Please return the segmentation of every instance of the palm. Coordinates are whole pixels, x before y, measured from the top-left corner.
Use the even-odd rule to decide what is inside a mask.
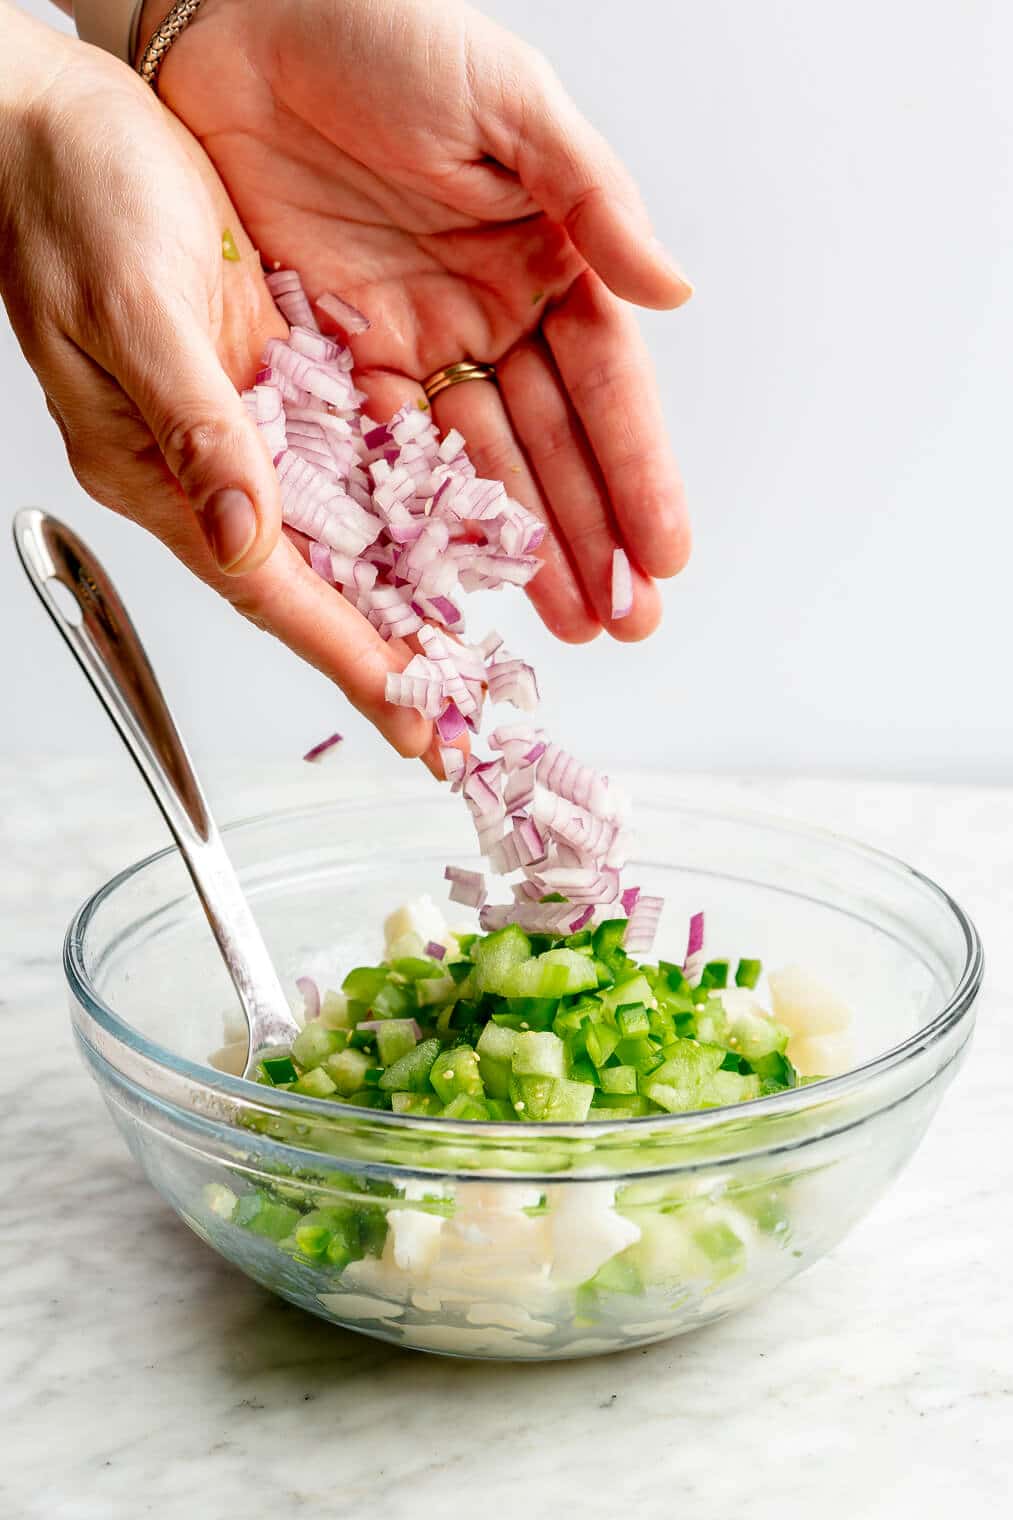
[[[283,142],[273,143],[268,153],[251,139],[236,137],[216,149],[216,160],[249,233],[265,262],[297,267],[312,294],[333,288],[369,314],[374,327],[352,343],[358,365],[365,371],[380,369],[417,381],[442,365],[466,357],[498,363],[520,339],[538,330],[548,299],[561,297],[585,265],[561,231],[543,215],[479,222],[451,204],[418,195],[415,225],[398,225],[388,220],[365,223],[355,213],[362,189],[350,192],[341,177],[341,156],[321,144],[321,158],[331,160],[324,180],[328,193],[312,205],[298,204],[284,192],[296,167]],[[380,170],[370,176],[379,199],[392,196],[396,187]]]
[[[539,185],[539,156],[524,140],[515,74],[502,64],[502,43],[477,59],[468,11],[411,0],[392,10],[400,30],[384,51],[375,35],[378,8],[363,0],[275,1],[269,25],[251,39],[242,0],[217,0],[172,50],[162,75],[162,95],[206,147],[265,263],[297,267],[311,296],[332,288],[368,313],[374,326],[351,343],[371,409],[381,415],[413,393],[431,371],[465,357],[496,363],[501,387],[468,384],[445,393],[436,403],[437,421],[466,433],[479,472],[503,476],[511,492],[549,522],[544,570],[533,584],[533,598],[546,621],[563,637],[584,639],[609,622],[608,573],[614,545],[625,542],[639,567],[634,614],[612,630],[621,637],[640,638],[657,622],[658,608],[650,573],[671,573],[683,556],[681,502],[646,364],[631,318],[582,257],[565,228],[540,209],[552,193]],[[363,49],[382,50],[384,69],[363,68]],[[476,60],[482,89],[475,97]]]

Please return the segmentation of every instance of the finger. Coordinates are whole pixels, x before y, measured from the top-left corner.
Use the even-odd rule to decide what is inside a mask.
[[[603,626],[617,639],[631,642],[648,636],[658,624],[661,613],[660,599],[654,583],[633,562],[633,606],[628,616],[614,622],[611,617],[611,582],[613,553],[621,541],[612,518],[606,490],[580,422],[567,400],[551,358],[542,344],[534,340],[518,345],[498,366],[503,396],[512,421],[528,455],[581,578],[586,595]]]
[[[565,226],[573,243],[610,288],[622,298],[647,307],[666,309],[679,306],[692,296],[693,286],[653,234],[649,218],[634,181],[604,138],[586,121],[545,62],[536,54],[520,89],[513,92],[508,118],[516,119],[512,164],[526,188],[550,217]]]
[[[194,510],[218,568],[226,574],[245,574],[263,564],[275,547],[282,523],[278,482],[268,452],[236,389],[224,371],[209,336],[194,323],[160,314],[144,339],[108,360],[115,378],[143,416],[170,471]]]
[[[690,552],[690,533],[682,481],[670,447],[649,354],[633,313],[617,301],[594,274],[588,271],[575,282],[561,303],[547,312],[542,328],[566,390],[582,423],[605,483],[617,524],[631,556],[649,576],[669,577],[684,567]]]
[[[131,518],[161,539],[186,565],[260,629],[269,632],[331,679],[404,757],[427,755],[433,738],[433,725],[414,710],[389,705],[384,698],[387,672],[403,670],[412,653],[402,642],[385,643],[357,609],[306,565],[295,545],[282,535],[263,566],[241,577],[222,572],[217,566],[194,514],[181,509],[179,490],[140,417],[117,386],[100,368],[68,345],[58,371],[39,375],[61,423],[73,469],[84,489],[98,501]]]
[[[600,620],[586,600],[577,576],[560,539],[560,533],[517,438],[495,384],[475,381],[450,387],[434,400],[434,411],[439,424],[445,431],[454,426],[466,439],[469,456],[480,476],[503,481],[509,494],[548,525],[538,553],[543,565],[527,588],[530,599],[547,627],[565,642],[582,643],[594,638],[600,630]]]

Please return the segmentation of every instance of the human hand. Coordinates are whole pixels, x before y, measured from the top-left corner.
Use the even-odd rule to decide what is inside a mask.
[[[403,668],[411,653],[402,645],[384,643],[361,615],[311,571],[280,529],[280,501],[272,463],[235,389],[252,382],[266,338],[288,332],[264,284],[260,262],[205,154],[140,81],[121,65],[0,5],[0,53],[17,63],[0,80],[0,289],[13,325],[62,433],[74,473],[90,495],[150,530],[244,614],[329,675],[403,754],[433,757],[432,727],[416,713],[385,704],[385,674]],[[222,233],[230,228],[241,258],[223,260]]]
[[[635,187],[607,145],[581,116],[539,54],[467,6],[448,0],[208,0],[166,56],[159,79],[160,96],[205,145],[264,259],[299,269],[311,297],[335,289],[372,316],[372,330],[350,340],[369,411],[380,418],[419,392],[418,380],[465,356],[498,365],[499,388],[478,381],[450,389],[433,402],[437,422],[461,430],[480,475],[494,476],[550,525],[530,595],[547,625],[563,639],[583,642],[605,626],[619,639],[641,639],[657,625],[661,603],[651,577],[673,575],[687,558],[689,537],[684,501],[644,343],[627,301],[664,309],[682,303],[691,290],[654,241]],[[634,606],[627,619],[610,622],[610,571],[613,549],[622,544],[634,564]],[[141,47],[163,17],[167,0],[146,0],[139,33]]]

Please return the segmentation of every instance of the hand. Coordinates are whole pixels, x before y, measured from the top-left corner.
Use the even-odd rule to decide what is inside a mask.
[[[0,5],[0,53],[17,64],[0,79],[0,294],[65,440],[74,473],[90,495],[150,530],[257,625],[270,631],[334,679],[404,755],[434,754],[432,726],[411,710],[388,707],[383,698],[386,672],[403,668],[410,654],[404,646],[385,644],[360,614],[309,569],[280,529],[280,503],[274,469],[235,388],[251,382],[266,338],[287,333],[263,281],[260,262],[205,154],[141,81],[121,65]],[[239,248],[239,263],[222,259],[222,233],[228,226]]]
[[[566,641],[585,641],[605,626],[621,640],[645,637],[659,621],[660,599],[651,577],[672,575],[686,562],[689,537],[682,491],[643,342],[627,301],[658,308],[678,306],[691,290],[654,241],[635,187],[604,141],[584,121],[542,58],[506,32],[455,0],[208,0],[164,59],[159,85],[162,98],[205,145],[264,259],[299,269],[311,296],[334,289],[372,316],[372,330],[351,342],[370,413],[382,417],[419,391],[418,380],[463,356],[497,363],[500,386],[472,382],[447,391],[433,404],[439,426],[461,429],[480,474],[494,476],[550,525],[530,595],[548,626]],[[615,545],[624,544],[634,565],[635,605],[628,619],[610,622],[610,566]],[[162,18],[166,0],[146,0],[139,34],[141,47]]]

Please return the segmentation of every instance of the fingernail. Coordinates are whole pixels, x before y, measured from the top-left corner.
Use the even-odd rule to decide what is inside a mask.
[[[651,241],[652,249],[658,258],[666,265],[672,276],[683,288],[685,293],[682,299],[688,299],[693,293],[695,288],[680,266],[659,238],[654,236]]]
[[[202,527],[216,562],[221,570],[228,572],[245,556],[256,538],[258,522],[252,502],[244,492],[236,488],[227,488],[212,494],[200,516]]]

